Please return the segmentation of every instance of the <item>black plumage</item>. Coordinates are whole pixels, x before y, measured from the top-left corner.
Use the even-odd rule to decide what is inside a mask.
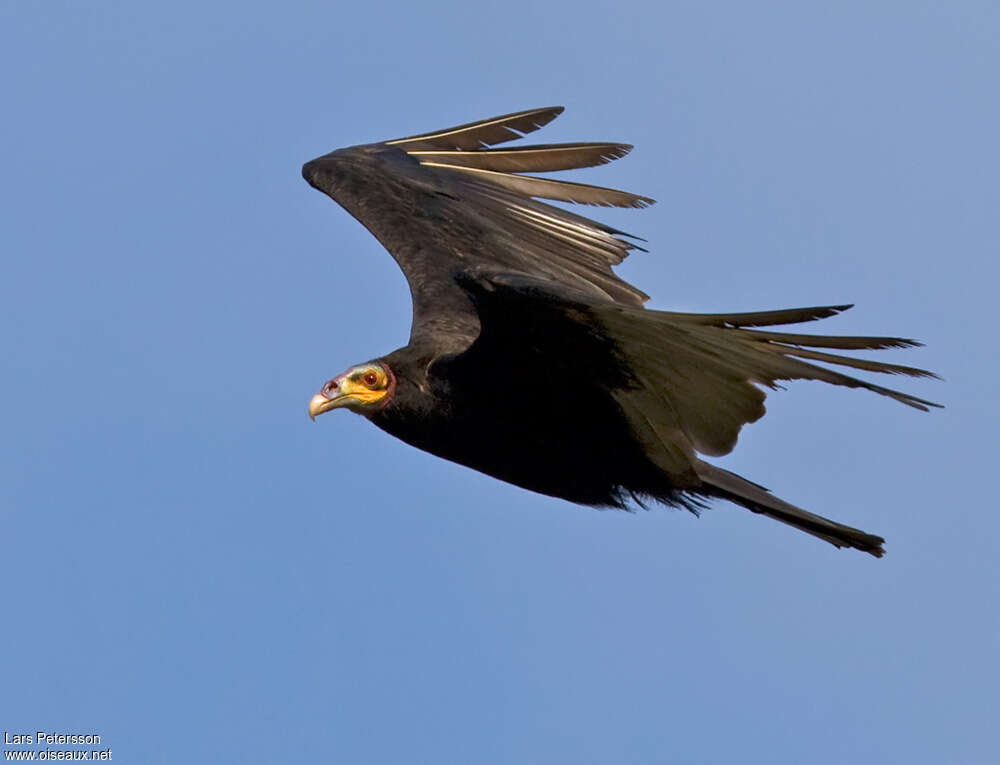
[[[818,336],[760,329],[827,318],[851,306],[814,307],[739,314],[690,314],[645,310],[646,294],[617,277],[611,269],[637,247],[628,234],[538,200],[643,208],[654,200],[617,190],[536,177],[527,173],[601,165],[628,154],[632,146],[609,142],[489,149],[546,125],[562,111],[561,106],[530,110],[427,134],[337,150],[304,165],[303,177],[361,221],[394,257],[408,280],[414,306],[409,345],[334,377],[310,403],[311,415],[343,406],[364,415],[380,428],[417,447],[530,490],[587,505],[621,507],[650,500],[697,511],[709,499],[722,498],[777,519],[833,543],[882,555],[882,538],[827,520],[784,502],[756,484],[699,459],[731,452],[743,425],[763,417],[765,392],[783,380],[808,379],[871,390],[923,411],[936,404],[856,378],[813,362],[883,373],[930,376],[921,369],[836,355],[828,350],[868,350],[918,345],[902,338]]]

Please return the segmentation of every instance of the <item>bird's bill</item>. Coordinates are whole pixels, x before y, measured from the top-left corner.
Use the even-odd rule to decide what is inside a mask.
[[[348,396],[344,395],[340,395],[330,398],[322,394],[317,394],[309,401],[309,413],[310,419],[314,421],[318,415],[331,410],[345,406],[349,403]]]

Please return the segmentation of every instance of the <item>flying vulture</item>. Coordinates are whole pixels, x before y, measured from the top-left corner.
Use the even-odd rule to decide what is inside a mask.
[[[350,368],[327,382],[308,404],[310,417],[342,407],[362,415],[383,430],[413,446],[529,490],[589,506],[623,508],[653,501],[698,512],[711,499],[724,499],[840,546],[883,556],[883,539],[806,511],[776,497],[761,486],[701,459],[730,453],[743,426],[764,416],[765,390],[784,380],[805,379],[872,391],[922,411],[937,404],[853,377],[828,366],[917,377],[934,375],[923,370],[829,352],[909,347],[920,343],[893,337],[824,336],[787,332],[779,327],[831,317],[851,306],[841,305],[726,314],[677,313],[643,308],[648,296],[612,271],[637,246],[628,234],[539,200],[622,207],[645,207],[654,200],[628,192],[525,174],[602,165],[626,155],[632,146],[615,143],[571,143],[495,148],[544,126],[562,112],[562,106],[523,111],[425,134],[336,150],[304,164],[303,178],[355,216],[393,256],[409,283],[414,318],[407,346]]]

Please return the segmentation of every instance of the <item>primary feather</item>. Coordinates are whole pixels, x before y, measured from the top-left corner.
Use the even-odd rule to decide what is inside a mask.
[[[409,150],[409,154],[419,160],[422,164],[451,165],[472,169],[479,169],[503,172],[547,172],[598,166],[623,157],[629,153],[633,147],[626,144],[602,143],[572,143],[529,146],[472,151],[468,150]]]
[[[438,147],[456,150],[473,150],[517,139],[544,126],[561,114],[564,108],[560,106],[526,110],[423,134],[387,141],[385,145],[405,147]]]

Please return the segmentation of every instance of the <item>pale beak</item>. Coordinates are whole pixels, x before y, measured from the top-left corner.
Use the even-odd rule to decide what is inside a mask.
[[[347,396],[338,396],[334,398],[329,398],[322,394],[317,394],[310,400],[309,407],[309,415],[312,420],[315,421],[316,416],[330,410],[345,405],[349,399]]]

